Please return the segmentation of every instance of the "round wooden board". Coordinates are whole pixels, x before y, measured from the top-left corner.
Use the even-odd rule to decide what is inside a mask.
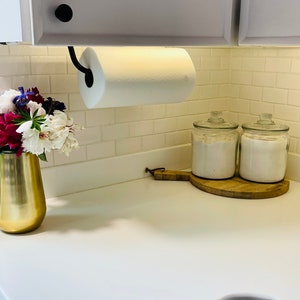
[[[222,180],[211,180],[198,177],[190,173],[190,182],[196,187],[206,192],[213,194],[227,197],[247,199],[263,199],[276,197],[281,195],[287,192],[289,188],[289,181],[284,179],[283,181],[276,183],[259,183],[247,181],[237,176],[230,179]]]

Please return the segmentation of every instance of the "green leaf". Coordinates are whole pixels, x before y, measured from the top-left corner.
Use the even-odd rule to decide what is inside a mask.
[[[43,161],[47,162],[47,158],[45,152],[41,153],[43,154],[38,155],[39,159],[41,159]]]

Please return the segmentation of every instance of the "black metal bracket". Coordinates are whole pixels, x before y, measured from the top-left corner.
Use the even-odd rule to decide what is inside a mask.
[[[73,46],[68,46],[70,57],[74,66],[81,72],[85,74],[85,82],[87,86],[89,88],[93,86],[94,80],[93,74],[91,70],[91,69],[85,67],[81,65],[76,56],[76,54]]]

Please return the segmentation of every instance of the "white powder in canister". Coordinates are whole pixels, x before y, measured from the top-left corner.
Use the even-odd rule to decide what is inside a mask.
[[[266,183],[277,182],[283,179],[285,175],[287,163],[287,155],[288,139],[286,135],[268,136],[256,136],[245,134],[243,134],[241,138],[240,167],[239,172],[241,177],[248,180],[258,182]]]
[[[205,137],[205,136],[201,139],[197,138],[193,140],[192,170],[192,173],[197,176],[206,178],[211,179],[224,179],[229,178],[234,176],[236,167],[236,155],[238,135],[236,134],[225,137],[223,136],[218,139]]]

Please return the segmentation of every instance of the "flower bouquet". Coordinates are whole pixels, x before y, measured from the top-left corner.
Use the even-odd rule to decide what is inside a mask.
[[[15,153],[18,157],[24,152],[28,152],[36,155],[42,160],[47,161],[46,153],[54,149],[58,149],[68,156],[71,151],[79,147],[78,142],[73,133],[81,128],[74,123],[73,119],[65,113],[65,104],[50,97],[45,99],[40,94],[38,88],[31,88],[25,92],[23,87],[19,87],[19,91],[11,89],[4,92],[0,97],[0,153],[6,152]]]

